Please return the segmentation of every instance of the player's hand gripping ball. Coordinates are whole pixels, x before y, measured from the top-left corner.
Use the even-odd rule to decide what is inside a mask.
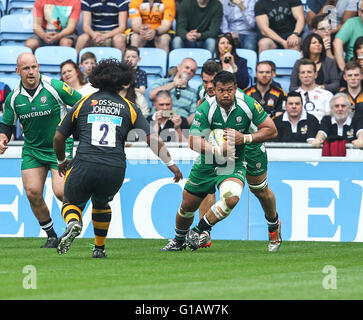
[[[214,151],[215,159],[218,164],[224,164],[227,160],[227,158],[223,156],[223,148],[222,144],[226,142],[226,140],[224,137],[225,134],[223,129],[215,129],[210,132],[210,134],[208,140],[209,143],[214,147]]]

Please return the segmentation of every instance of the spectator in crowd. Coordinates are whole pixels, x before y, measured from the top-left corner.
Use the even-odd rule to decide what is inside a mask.
[[[254,7],[257,0],[221,0],[223,8],[223,15],[222,22],[220,30],[224,33],[231,32],[236,43],[238,43],[238,47],[252,50],[256,52],[257,44],[257,38],[256,25],[254,13]]]
[[[318,3],[314,5],[319,9],[318,14],[325,14],[330,21],[332,26],[331,34],[335,35],[339,31],[341,27],[348,19],[357,15],[357,0],[327,0],[321,4]],[[312,28],[312,20],[315,15],[308,5],[307,14],[307,22],[309,27]]]
[[[324,5],[328,0],[306,0],[306,22],[309,29],[312,29],[312,20],[318,15],[326,15],[327,13],[322,12],[322,9]]]
[[[39,46],[55,45],[73,47],[77,39],[76,27],[80,17],[81,5],[81,0],[61,0],[57,1],[49,0],[36,0],[34,4],[33,17],[33,25],[34,35],[25,42],[25,46],[30,47],[34,52]]]
[[[317,69],[317,77],[315,81],[320,88],[328,90],[334,93],[339,91],[340,84],[340,80],[339,73],[338,69],[334,60],[326,56],[326,51],[324,46],[324,42],[320,35],[313,33],[307,36],[304,40],[302,47],[302,53],[303,59],[309,59],[313,61]],[[299,80],[298,73],[299,68],[300,60],[295,62],[295,64],[291,76],[290,87],[290,91],[296,90],[301,84]]]
[[[133,69],[135,72],[136,77],[135,84],[135,90],[139,92],[144,95],[146,91],[147,85],[147,76],[146,72],[138,67],[138,63],[141,59],[140,57],[140,53],[138,48],[134,46],[128,46],[125,51],[123,58],[124,62],[128,63]]]
[[[159,134],[161,138],[164,142],[168,141],[177,142],[188,141],[188,132],[189,126],[188,122],[186,118],[179,115],[173,110],[173,105],[171,96],[168,90],[160,90],[156,95],[155,99],[153,103],[154,107],[156,111],[153,115],[148,116],[147,119],[150,123],[152,128]]]
[[[335,59],[334,56],[332,49],[332,45],[331,28],[330,20],[325,16],[327,15],[318,15],[313,18],[312,23],[312,29],[313,33],[320,35],[323,40],[324,46],[326,52],[326,56],[332,59]]]
[[[218,36],[215,52],[216,52],[216,57],[220,62],[223,70],[228,71],[234,74],[236,78],[237,82],[238,88],[243,89],[247,87],[249,83],[249,78],[247,66],[247,60],[237,55],[236,50],[235,44],[231,33],[226,33]]]
[[[355,42],[353,50],[354,59],[358,62],[361,68],[362,74],[363,72],[363,36],[360,36]]]
[[[84,47],[101,46],[105,46],[118,48],[123,52],[126,46],[126,35],[124,34],[127,25],[128,11],[128,1],[124,0],[112,0],[108,1],[90,0],[82,0],[82,15],[83,31],[84,33],[79,36],[76,45],[77,52],[80,52]]]
[[[198,106],[208,97],[214,97],[215,93],[213,81],[214,77],[221,69],[221,64],[214,60],[215,59],[211,59],[206,61],[203,65],[201,70],[202,84],[199,86],[198,91]]]
[[[73,60],[70,59],[65,61],[60,65],[61,76],[60,80],[64,82],[81,94],[83,96],[85,96],[92,93],[97,91],[96,89],[91,86],[91,84],[84,80],[83,75],[79,67]]]
[[[175,0],[161,0],[157,1],[151,0],[146,1],[140,0],[130,0],[129,11],[129,16],[132,30],[130,38],[130,42],[132,46],[141,47],[154,47],[164,49],[168,54],[171,38],[169,31],[171,30],[172,24],[175,18],[176,11],[175,6]]]
[[[317,133],[319,126],[319,122],[315,116],[306,112],[303,107],[303,100],[300,94],[295,91],[291,91],[287,96],[286,107],[286,111],[275,118],[274,122],[278,131],[278,136],[272,141],[277,142],[308,142],[314,139]]]
[[[331,115],[325,116],[322,120],[317,134],[314,140],[310,142],[313,146],[319,148],[323,142],[323,155],[332,156],[345,156],[345,143],[348,142],[352,143],[354,148],[363,148],[363,118],[352,116],[352,111],[349,99],[344,93],[338,93],[330,100]]]
[[[177,67],[177,71],[175,75],[171,77],[167,78],[162,78],[157,80],[152,84],[151,89],[149,93],[149,98],[152,102],[155,99],[157,92],[161,90],[165,90],[169,91],[172,98],[173,106],[177,114],[184,117],[188,119],[189,125],[193,120],[196,109],[197,99],[197,91],[193,88],[188,85],[189,80],[193,77],[197,69],[197,64],[195,60],[187,56]]]
[[[83,74],[83,77],[85,81],[88,81],[89,76],[91,73],[97,62],[97,60],[95,54],[91,52],[86,52],[82,54],[79,65]]]
[[[257,25],[263,37],[258,41],[258,50],[260,54],[263,50],[280,48],[300,50],[301,36],[305,25],[304,10],[300,0],[279,1],[263,0],[258,0],[255,6],[255,17]]]
[[[296,91],[300,93],[303,98],[303,105],[306,112],[313,114],[320,122],[324,115],[330,114],[330,110],[329,103],[333,95],[331,92],[321,88],[317,85],[315,81],[318,76],[315,63],[311,60],[305,58],[300,60],[298,74],[301,85]]]
[[[354,17],[347,20],[336,35],[333,43],[334,49],[334,55],[336,59],[337,64],[340,70],[344,71],[345,61],[348,61],[352,59],[354,55],[353,51],[355,42],[363,33],[363,0],[359,0],[358,5],[358,17]],[[347,47],[346,58],[344,58],[344,48]]]
[[[363,103],[363,92],[362,87],[363,73],[360,66],[356,60],[352,60],[347,62],[344,69],[343,77],[346,82],[347,86],[339,91],[346,94],[349,99],[352,106],[352,110],[355,111],[356,104]]]
[[[148,102],[145,96],[140,92],[136,90],[136,86],[135,82],[136,80],[136,76],[134,68],[129,64],[125,63],[123,67],[123,71],[125,74],[129,79],[129,83],[126,84],[122,86],[122,90],[119,92],[120,96],[121,96],[134,103],[137,107],[141,109],[141,111],[145,118],[149,115],[150,111],[150,107]]]
[[[4,109],[3,108],[6,98],[10,92],[11,91],[9,86],[5,83],[1,81],[0,82],[0,114],[2,115]]]
[[[251,96],[261,104],[264,109],[272,119],[278,116],[282,113],[285,108],[286,98],[286,93],[279,87],[273,85],[272,83],[274,75],[273,67],[269,61],[261,61],[257,64],[256,71],[256,84],[244,90],[247,95]]]
[[[172,42],[172,48],[174,49],[186,47],[187,48],[204,48],[209,50],[213,55],[216,44],[216,39],[218,35],[222,20],[223,12],[223,8],[221,2],[218,0],[183,0],[181,6],[176,25],[176,35]]]

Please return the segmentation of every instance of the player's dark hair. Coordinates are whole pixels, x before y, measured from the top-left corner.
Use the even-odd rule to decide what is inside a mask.
[[[102,91],[109,91],[118,93],[124,86],[135,83],[135,73],[131,66],[126,63],[120,61],[116,59],[102,59],[93,69],[91,74],[89,77],[89,81],[94,88],[98,88]]]
[[[204,73],[210,76],[212,76],[217,73],[222,69],[221,64],[216,61],[212,59],[208,60],[203,64],[201,71],[201,73]]]
[[[237,83],[236,78],[234,74],[230,72],[222,70],[217,73],[213,80],[213,84],[216,85],[217,82],[221,82],[222,84],[226,84],[232,82],[235,84]]]
[[[291,97],[299,97],[300,99],[302,104],[303,104],[303,100],[301,94],[299,92],[295,91],[290,91],[287,95],[286,102],[288,98]]]

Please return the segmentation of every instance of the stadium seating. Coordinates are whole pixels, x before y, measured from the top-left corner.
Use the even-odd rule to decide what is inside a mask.
[[[257,54],[256,52],[252,50],[246,49],[237,48],[236,51],[237,55],[247,60],[247,65],[250,81],[249,86],[253,85],[255,76],[255,72],[257,63]]]
[[[82,55],[86,52],[91,52],[95,54],[97,62],[98,62],[102,59],[113,58],[120,60],[122,60],[122,52],[120,49],[111,47],[103,47],[99,46],[101,47],[90,47],[84,48],[80,51],[79,56],[79,62],[80,60]]]
[[[70,59],[77,63],[78,55],[76,49],[71,47],[59,46],[46,46],[38,48],[35,52],[35,56],[40,66],[40,72],[43,74],[48,75],[52,77],[56,77],[60,78],[60,64],[65,61]]]
[[[196,74],[200,75],[201,73],[201,69],[205,61],[212,58],[212,55],[210,51],[206,49],[198,48],[182,48],[178,49],[170,50],[169,55],[169,63],[168,68],[176,67],[184,58],[189,57],[193,58],[197,63],[197,70]]]
[[[8,73],[14,73],[17,63],[17,58],[21,53],[26,52],[31,52],[33,51],[29,48],[24,46],[10,46],[3,45],[5,46],[0,46],[0,75],[5,75]]]
[[[167,69],[167,54],[164,50],[159,48],[155,48],[143,47],[144,48],[139,48],[141,61],[138,64],[139,67],[147,73],[147,75],[157,75],[160,77],[165,77]]]
[[[35,0],[8,0],[8,4],[7,13],[10,14],[31,14],[33,9]]]
[[[260,53],[259,57],[259,61],[269,60],[274,62],[276,66],[276,78],[275,76],[276,81],[280,83],[282,87],[282,89],[288,92],[290,84],[290,78],[293,67],[296,61],[301,58],[301,54],[298,50],[280,49],[273,49],[271,50],[265,50]]]
[[[24,45],[25,41],[33,35],[33,18],[32,14],[12,14],[10,15],[6,15],[1,18],[0,23],[0,37],[1,45]]]
[[[0,0],[0,19],[3,15],[4,17],[5,11],[6,9],[2,0]],[[6,5],[6,2],[5,3]]]
[[[12,74],[6,75],[0,75],[0,81],[5,83],[9,86],[12,91],[20,81],[20,77],[14,72]]]

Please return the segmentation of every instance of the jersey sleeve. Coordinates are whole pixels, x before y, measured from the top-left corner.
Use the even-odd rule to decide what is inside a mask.
[[[318,131],[321,132],[322,132],[326,135],[324,136],[328,136],[329,130],[329,129],[331,126],[331,117],[329,116],[324,116],[321,121]]]
[[[163,2],[165,6],[164,14],[163,16],[163,20],[171,21],[172,22],[175,18],[176,10],[175,1],[171,0],[165,0]]]
[[[63,102],[68,105],[71,106],[75,105],[82,97],[82,95],[71,87],[66,83],[62,81],[54,79],[52,79],[51,83],[52,85],[56,90]]]
[[[1,122],[8,126],[12,126],[16,124],[17,118],[15,111],[11,105],[11,101],[12,93],[8,95],[5,101],[4,107],[4,111],[1,120]]]
[[[268,116],[268,115],[264,109],[258,101],[253,98],[249,96],[245,95],[245,99],[247,104],[252,112],[252,117],[251,121],[257,126],[259,126]]]
[[[208,119],[208,114],[207,110],[209,110],[209,105],[208,101],[205,100],[196,110],[194,119],[190,127],[190,135],[192,135],[204,137],[210,132],[210,125]]]
[[[139,11],[139,7],[141,3],[140,2],[139,0],[131,0],[129,4],[129,17],[130,19],[139,17],[140,18],[141,16]]]

